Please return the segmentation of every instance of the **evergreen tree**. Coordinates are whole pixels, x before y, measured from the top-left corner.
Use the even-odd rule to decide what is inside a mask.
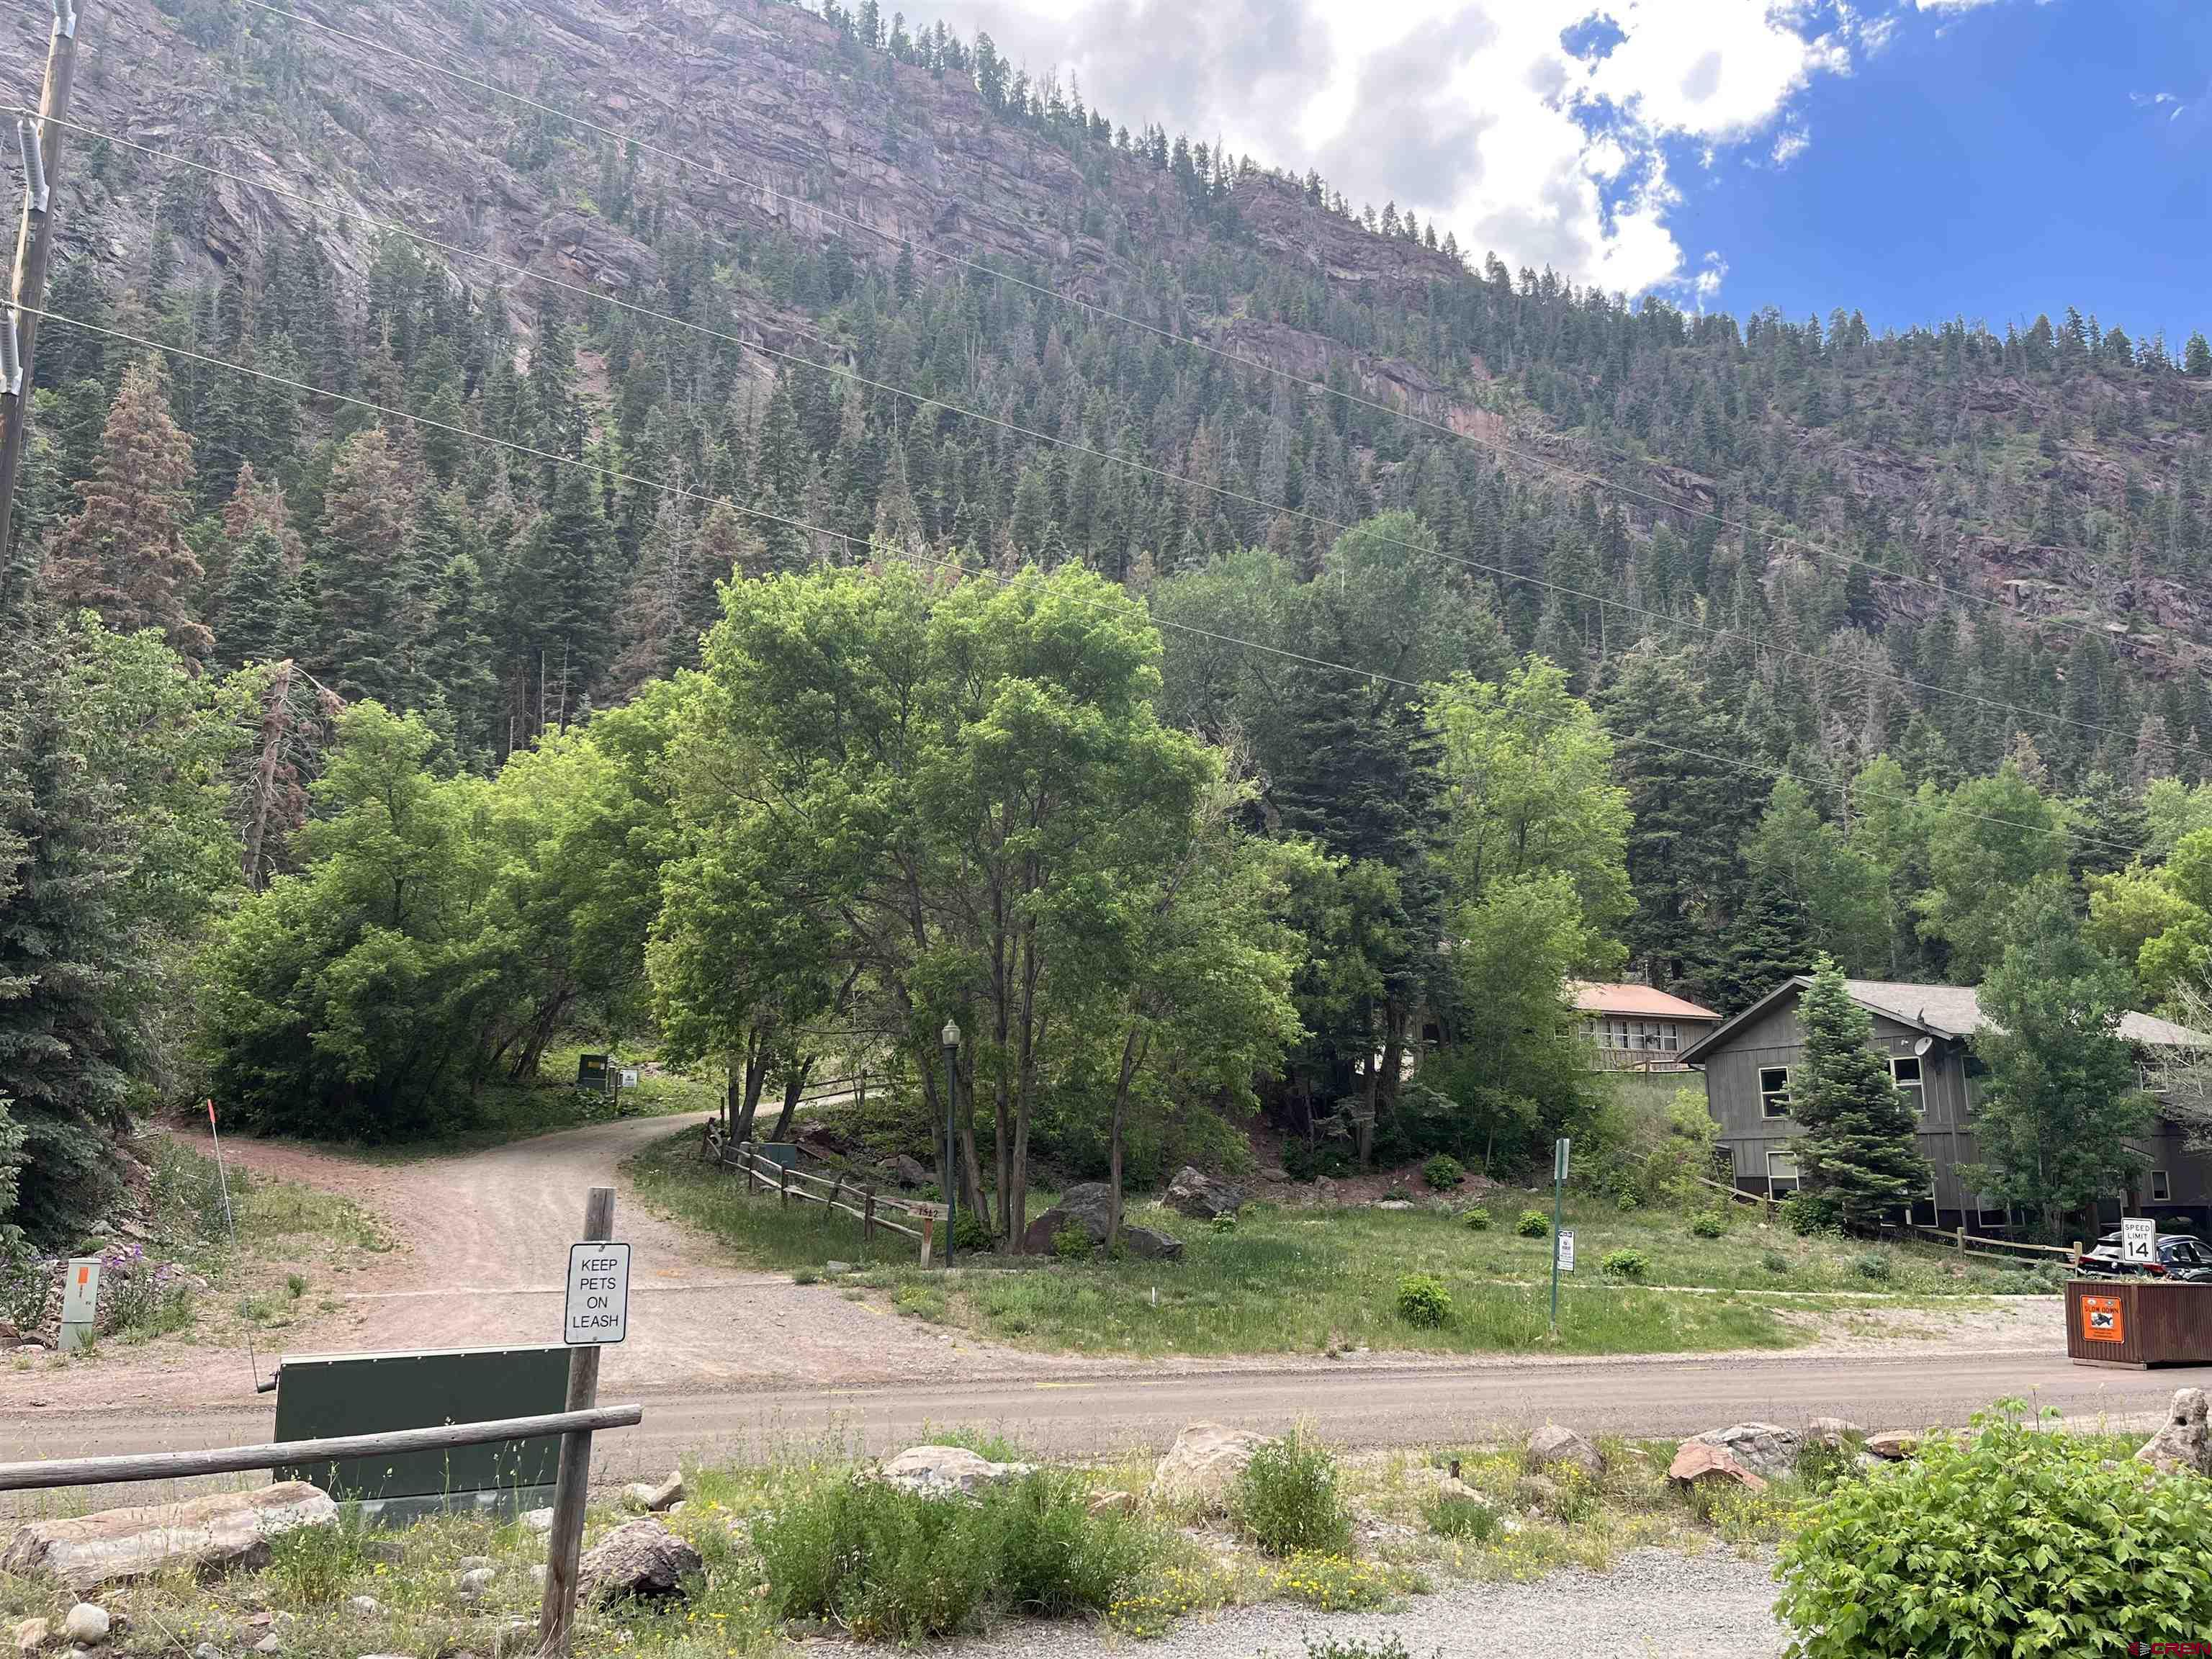
[[[465,767],[485,769],[495,757],[498,683],[491,644],[483,623],[489,611],[480,568],[470,553],[456,552],[447,560],[433,581],[420,659],[421,676],[445,706],[456,755]]]
[[[233,668],[248,662],[277,661],[297,654],[295,630],[300,620],[295,582],[277,534],[265,525],[256,524],[234,551],[225,583],[220,615],[222,629],[218,661]]]
[[[1703,981],[1712,1006],[1726,1015],[1747,1008],[1793,976],[1812,971],[1816,957],[1812,924],[1803,904],[1786,884],[1770,877],[1753,881],[1747,902],[1730,921],[1721,941],[1717,962]]]
[[[46,582],[56,602],[67,609],[94,609],[111,629],[124,632],[157,628],[180,654],[196,660],[209,653],[213,636],[190,611],[193,589],[204,573],[183,536],[192,488],[191,441],[172,418],[161,380],[154,366],[143,362],[128,368],[106,416],[96,472],[77,486],[83,509],[60,526],[48,548]]]
[[[1888,1066],[1874,1048],[1871,1016],[1850,996],[1840,969],[1823,957],[1801,1000],[1798,1014],[1805,1032],[1804,1064],[1793,1079],[1791,1115],[1805,1131],[1796,1145],[1805,1193],[1826,1216],[1853,1231],[1868,1231],[1929,1190],[1931,1170],[1917,1148],[1915,1116],[1894,1085]]]
[[[141,1047],[142,986],[149,967],[124,891],[131,870],[131,838],[115,783],[88,764],[73,718],[58,653],[50,639],[25,629],[0,662],[0,1097],[23,1136],[13,1212],[0,1211],[0,1227],[15,1224],[42,1243],[64,1243],[79,1237],[118,1188],[110,1139],[126,1127],[127,1069]]]
[[[410,666],[423,620],[423,587],[414,543],[415,497],[411,477],[383,430],[373,428],[356,434],[339,447],[325,498],[314,562],[320,618],[317,645],[334,689],[349,700],[374,699],[397,712],[412,705],[420,691]]]

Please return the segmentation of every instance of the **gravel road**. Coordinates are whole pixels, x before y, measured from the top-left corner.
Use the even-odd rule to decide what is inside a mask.
[[[1608,1574],[1564,1569],[1532,1583],[1454,1584],[1435,1595],[1411,1598],[1401,1613],[1327,1613],[1279,1604],[1230,1610],[1209,1620],[1188,1620],[1164,1638],[1140,1644],[1062,1625],[1017,1628],[949,1650],[971,1659],[1092,1659],[1139,1651],[1148,1659],[1306,1659],[1309,1642],[1363,1641],[1373,1647],[1396,1636],[1410,1659],[1493,1659],[1493,1656],[1543,1656],[1597,1653],[1640,1659],[1749,1659],[1780,1654],[1785,1639],[1771,1611],[1776,1595],[1768,1563],[1715,1550],[1694,1558],[1646,1549],[1628,1555]]]

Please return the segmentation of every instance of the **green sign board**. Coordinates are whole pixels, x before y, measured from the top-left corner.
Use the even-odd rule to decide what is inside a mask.
[[[565,1409],[569,1357],[564,1346],[287,1357],[279,1367],[275,1437],[279,1441],[319,1438],[557,1413]],[[305,1480],[373,1515],[397,1520],[446,1509],[494,1508],[510,1512],[549,1504],[558,1461],[559,1437],[277,1469],[275,1479]]]

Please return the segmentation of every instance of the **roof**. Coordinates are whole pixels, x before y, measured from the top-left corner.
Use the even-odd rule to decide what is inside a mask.
[[[1570,981],[1568,988],[1579,1012],[1717,1023],[1723,1018],[1718,1012],[1643,984]]]
[[[1936,1036],[1957,1040],[1999,1029],[1982,1012],[1977,988],[1910,982],[1846,980],[1846,991],[1863,1006]],[[2116,1030],[2122,1038],[2142,1047],[2212,1047],[2212,1038],[2177,1024],[2130,1011],[2121,1016]],[[1762,1013],[1780,999],[1812,984],[1809,975],[1791,977],[1753,1006],[1735,1015],[1681,1051],[1679,1060],[1695,1064],[1702,1054],[1720,1048],[1736,1026]]]

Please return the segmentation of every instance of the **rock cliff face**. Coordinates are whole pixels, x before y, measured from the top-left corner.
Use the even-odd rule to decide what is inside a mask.
[[[1169,173],[1094,145],[1064,149],[1042,131],[994,117],[970,81],[862,49],[808,11],[763,0],[547,0],[315,6],[310,24],[240,0],[85,0],[75,118],[116,142],[71,133],[58,167],[63,260],[90,260],[121,287],[149,267],[158,216],[186,274],[207,278],[303,233],[319,240],[345,280],[366,280],[378,234],[362,215],[500,261],[651,301],[663,273],[655,248],[595,199],[611,181],[651,207],[653,239],[783,225],[803,240],[840,241],[850,258],[889,268],[906,247],[925,274],[987,264],[1171,335],[1198,334],[1225,354],[1320,380],[1488,443],[1511,442],[1516,470],[1537,458],[1601,471],[1644,493],[1631,520],[1648,520],[1650,501],[1710,512],[1728,491],[1690,467],[1609,455],[1547,426],[1511,386],[1516,366],[1407,362],[1247,310],[1256,279],[1420,309],[1433,283],[1464,274],[1443,253],[1374,234],[1309,204],[1296,185],[1263,173],[1239,185],[1231,232],[1206,220]],[[2075,552],[1937,532],[1928,504],[1943,489],[1915,443],[1854,441],[1798,429],[1785,442],[1922,545],[1947,583],[2006,604],[2025,624],[2092,616],[2123,655],[2157,674],[2185,659],[2172,632],[2212,624],[2191,584],[2143,575],[2120,582]],[[2161,432],[2048,446],[2034,480],[2101,499],[2202,452],[2202,432]],[[11,100],[33,102],[47,34],[44,8],[15,7],[3,37]],[[1961,387],[1960,410],[2001,422],[2036,422],[2048,388],[1996,375]],[[770,345],[792,340],[805,313],[750,303],[739,325]],[[480,289],[513,286],[513,272],[453,257],[455,275]],[[1876,602],[1905,615],[1928,605],[1925,590],[1885,583]],[[510,312],[526,339],[538,295],[523,292]]]

